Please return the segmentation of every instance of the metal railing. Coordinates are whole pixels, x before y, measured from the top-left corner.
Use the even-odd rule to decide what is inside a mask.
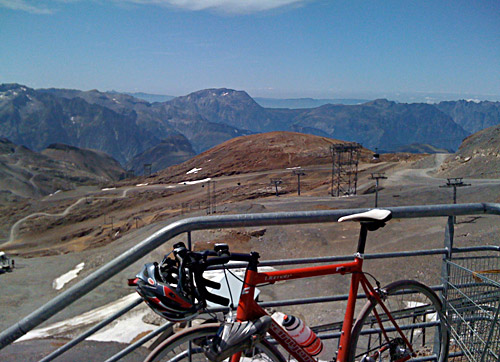
[[[173,223],[161,229],[135,246],[111,261],[12,326],[0,333],[0,350],[8,345],[91,291],[156,248],[178,235],[186,232],[190,242],[192,231],[199,230],[246,227],[336,222],[340,217],[369,210],[369,208],[321,211],[289,212],[208,216],[187,218]],[[443,259],[448,260],[454,252],[467,252],[481,250],[489,250],[500,251],[500,247],[492,246],[461,248],[453,248],[454,230],[453,216],[485,214],[500,215],[500,204],[492,203],[468,203],[470,204],[430,205],[399,207],[385,207],[390,210],[395,218],[449,217],[445,229],[444,246],[439,249],[427,249],[389,253],[366,254],[364,259],[376,259],[430,255],[443,255]],[[44,362],[52,360],[78,343],[140,304],[140,299],[138,298],[122,309],[90,329],[43,359]],[[352,255],[347,256],[263,261],[259,265],[268,266],[344,261],[352,259]],[[269,307],[346,300],[348,295],[338,295],[336,296],[276,301],[261,303],[265,307]],[[118,354],[106,361],[116,361],[172,326],[169,322],[129,346]],[[442,273],[446,279],[447,268],[443,262]],[[442,289],[443,285],[437,285],[434,289]]]

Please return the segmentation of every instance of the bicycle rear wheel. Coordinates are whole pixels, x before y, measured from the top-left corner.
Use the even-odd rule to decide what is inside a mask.
[[[421,361],[436,361],[441,362],[447,359],[449,339],[442,310],[442,303],[436,294],[428,287],[416,281],[408,280],[402,280],[390,284],[383,289],[382,298],[384,304],[411,345],[416,357],[407,358],[411,356],[410,351],[382,308],[376,300],[368,301],[359,316],[352,330],[351,345],[349,352],[349,361],[396,361],[400,360]],[[381,328],[375,313],[376,312],[384,328]],[[385,330],[386,338],[382,330]]]
[[[148,356],[144,362],[164,362],[168,361],[173,362],[190,361],[209,361],[203,352],[204,345],[210,344],[219,329],[220,324],[213,323],[190,328],[175,334],[163,342]],[[240,360],[242,362],[258,361],[271,362],[287,362],[275,347],[265,340],[260,341],[262,342],[257,343],[253,349],[244,351]]]

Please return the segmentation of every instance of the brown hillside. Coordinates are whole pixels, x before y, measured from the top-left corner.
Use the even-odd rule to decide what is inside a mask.
[[[239,137],[227,141],[183,163],[160,172],[158,181],[165,182],[188,180],[194,180],[217,176],[296,167],[302,167],[312,165],[331,164],[330,145],[348,142],[317,136],[291,132],[271,132]],[[361,154],[362,159],[367,160],[371,158],[374,153],[363,148]],[[186,173],[194,169],[201,169],[196,172]]]

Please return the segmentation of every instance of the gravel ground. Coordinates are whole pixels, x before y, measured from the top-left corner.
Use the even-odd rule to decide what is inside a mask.
[[[132,231],[116,241],[103,247],[59,255],[30,258],[17,258],[14,272],[0,275],[0,330],[7,328],[58,294],[52,287],[53,280],[73,268],[81,262],[85,262],[85,268],[68,286],[72,285],[116,256],[129,249],[161,227],[175,221],[177,217]],[[226,241],[243,250],[257,250],[266,259],[325,256],[330,255],[349,255],[354,252],[357,235],[357,226],[353,224],[317,224],[313,225],[292,225],[284,227],[266,227],[263,236],[236,239],[234,233],[224,230],[197,231],[192,234],[193,242],[201,243],[213,240]],[[439,188],[445,180],[430,178],[426,173],[437,164],[433,162],[412,170],[397,168],[387,170],[388,179],[380,182],[384,188],[379,195],[379,206],[393,206],[450,203],[452,199],[452,190]],[[367,253],[442,247],[446,218],[425,218],[418,220],[393,220],[384,228],[369,236]],[[236,213],[339,209],[346,208],[373,207],[374,194],[339,199],[322,196],[304,195],[300,197],[289,194],[285,196],[249,200],[228,204],[224,207],[226,213]],[[180,236],[130,266],[47,322],[42,326],[74,316],[115,300],[131,292],[130,288],[126,286],[126,279],[133,276],[145,262],[161,259],[175,241],[185,240],[185,236]],[[397,258],[382,262],[366,262],[367,269],[374,272],[383,284],[406,277],[416,278],[430,284],[437,282],[440,270],[439,257],[422,257],[409,264]],[[315,278],[263,288],[262,299],[291,298],[347,292],[348,278]],[[496,216],[458,217],[455,234],[456,244],[460,246],[480,245],[485,243],[498,245],[499,222]],[[0,351],[0,360],[11,361],[34,361],[58,347],[62,341],[58,339],[29,341],[13,344]],[[60,357],[57,361],[93,361],[104,360],[122,347],[116,343],[85,342],[75,349]],[[500,200],[500,183],[471,180],[472,186],[459,189],[459,202],[495,202]],[[322,324],[338,320],[343,310],[337,306],[332,310],[332,305],[315,305],[302,308],[294,307],[289,310],[305,317],[310,325]],[[146,351],[140,350],[126,361],[141,361]],[[360,188],[367,186],[360,182]]]

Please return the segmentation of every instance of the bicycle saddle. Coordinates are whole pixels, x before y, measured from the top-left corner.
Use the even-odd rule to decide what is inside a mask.
[[[344,216],[338,219],[338,222],[350,221],[367,222],[377,222],[384,223],[392,218],[392,214],[390,210],[380,209],[373,209],[366,212],[360,213]]]

